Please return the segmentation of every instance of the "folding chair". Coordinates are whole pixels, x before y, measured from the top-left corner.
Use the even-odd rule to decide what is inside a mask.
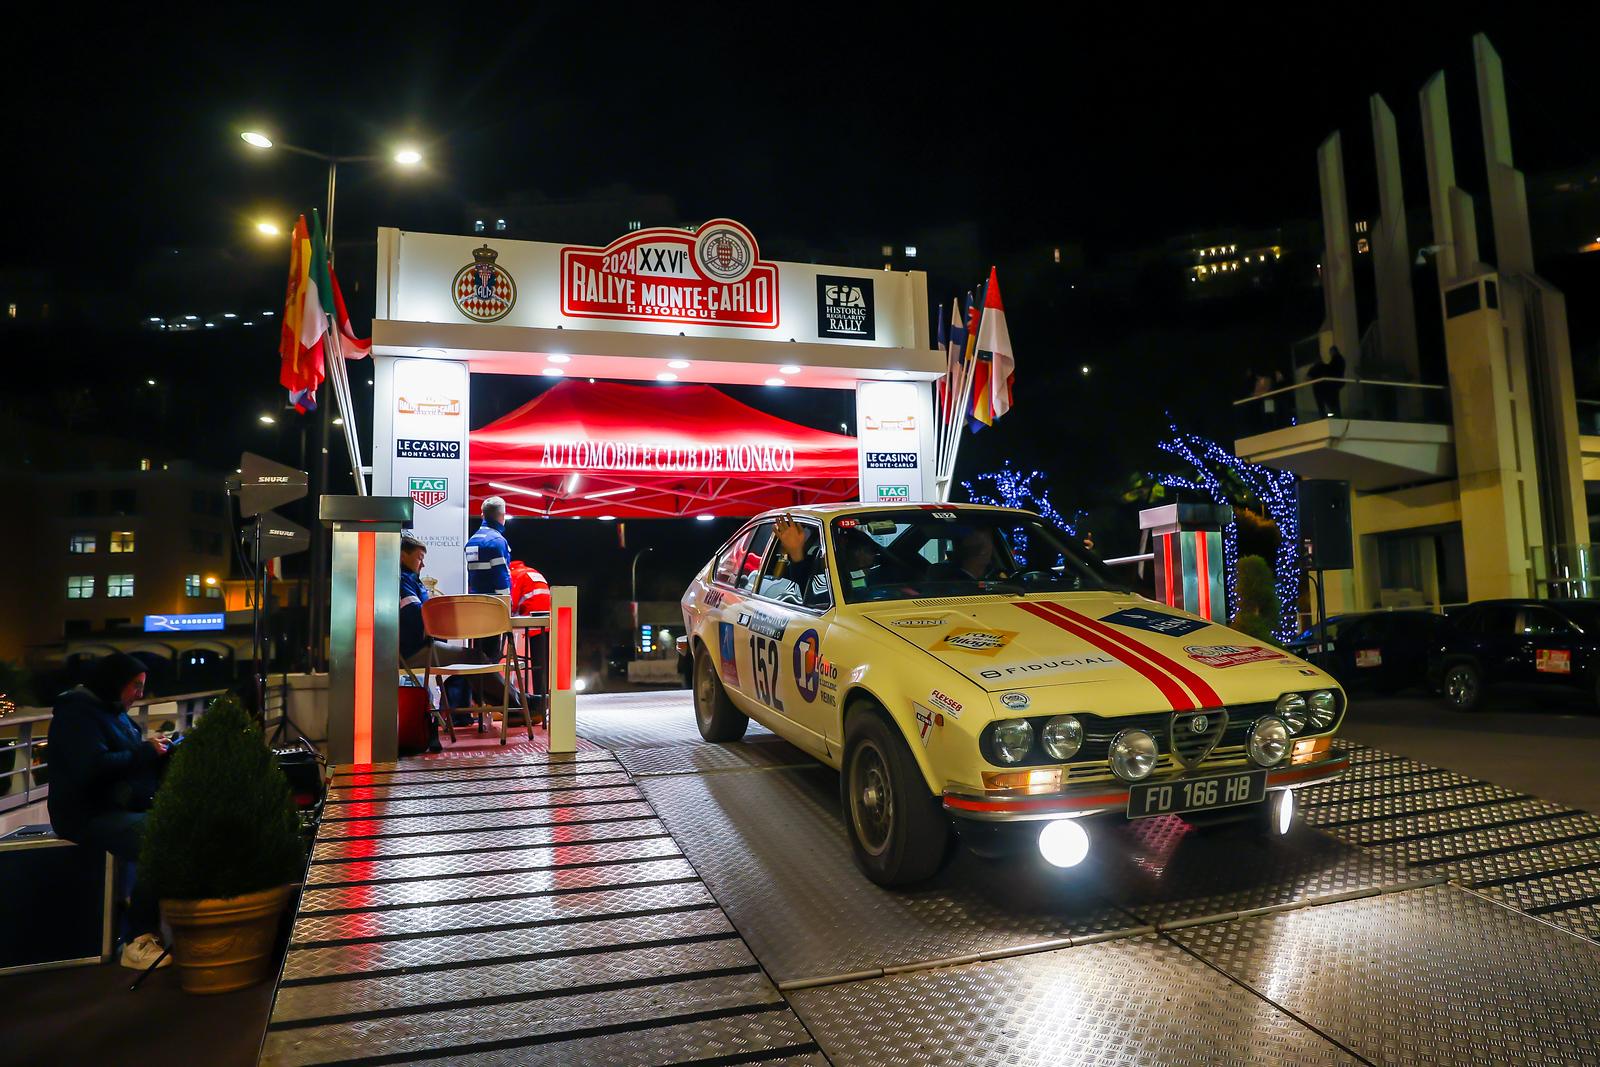
[[[503,686],[502,702],[498,706],[483,704],[481,690],[477,695],[477,700],[470,708],[452,709],[444,688],[441,684],[441,700],[447,720],[455,710],[469,711],[477,716],[481,733],[483,714],[500,713],[502,745],[507,743],[514,656],[507,656],[505,637],[511,632],[510,607],[504,599],[492,595],[467,594],[431,597],[421,605],[425,632],[429,638],[446,641],[500,637],[498,662],[479,664],[462,662],[439,664],[439,645],[430,641],[428,661],[424,675],[425,688],[432,674],[479,676],[501,673]],[[524,727],[531,742],[532,738],[527,710],[522,710]]]

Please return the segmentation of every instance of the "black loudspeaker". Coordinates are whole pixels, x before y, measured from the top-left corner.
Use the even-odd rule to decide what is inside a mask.
[[[1340,570],[1353,568],[1353,542],[1350,509],[1349,482],[1337,480],[1309,480],[1299,482],[1297,498],[1299,533],[1302,549],[1301,554],[1307,570]]]

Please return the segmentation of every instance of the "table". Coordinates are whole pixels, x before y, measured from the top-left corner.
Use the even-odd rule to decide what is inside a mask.
[[[531,631],[537,629],[547,629],[550,625],[551,617],[549,612],[537,612],[524,615],[514,615],[511,619],[514,649],[519,631],[523,645],[522,649],[521,688],[526,700],[531,698],[532,670],[531,643],[533,635]],[[549,667],[547,662],[545,692],[542,694],[546,719],[546,728],[548,731],[549,697],[548,691],[549,675]]]

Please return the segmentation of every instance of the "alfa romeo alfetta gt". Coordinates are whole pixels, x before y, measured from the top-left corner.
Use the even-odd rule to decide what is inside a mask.
[[[750,717],[839,771],[845,821],[856,859],[869,877],[885,886],[920,881],[937,872],[952,825],[979,852],[1030,842],[1059,867],[1080,862],[1091,845],[1084,817],[1142,819],[1173,814],[1194,822],[1253,817],[1268,833],[1288,830],[1294,788],[1330,778],[1349,766],[1329,745],[1347,703],[1334,679],[1300,659],[1220,625],[1135,595],[1089,552],[1031,512],[978,506],[835,505],[764,514],[749,523],[705,564],[682,598],[698,728],[708,742],[742,738]]]

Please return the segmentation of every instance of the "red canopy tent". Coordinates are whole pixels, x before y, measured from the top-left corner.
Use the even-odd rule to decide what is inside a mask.
[[[470,485],[473,509],[490,494],[505,498],[511,515],[638,518],[697,516],[747,516],[770,508],[856,500],[859,486],[857,439],[806,428],[757,411],[706,385],[657,386],[563,381],[535,400],[470,435]]]

